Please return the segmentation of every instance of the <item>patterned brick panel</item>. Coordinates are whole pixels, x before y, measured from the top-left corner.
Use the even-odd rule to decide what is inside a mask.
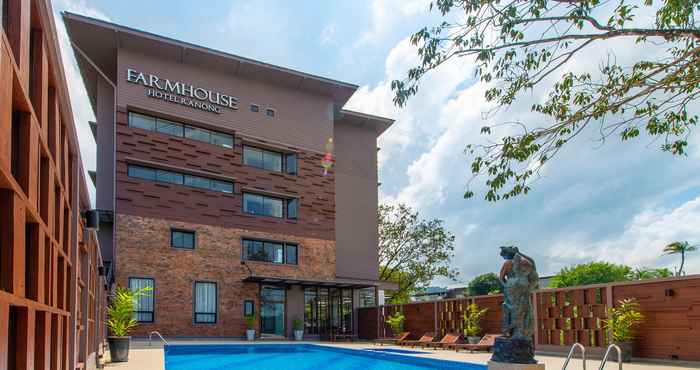
[[[254,299],[258,308],[258,284],[241,283],[250,274],[246,266],[241,265],[241,237],[248,237],[295,242],[299,242],[299,265],[281,265],[269,263],[246,261],[255,275],[315,280],[333,279],[335,275],[335,245],[333,241],[289,235],[174,221],[121,214],[115,216],[115,230],[117,241],[116,261],[117,283],[122,286],[127,286],[129,277],[155,278],[155,322],[151,324],[142,324],[134,331],[134,335],[147,335],[148,331],[157,330],[166,336],[243,336],[245,328],[243,317],[243,299]],[[212,281],[217,283],[218,295],[218,315],[216,324],[193,324],[193,286],[195,281]],[[196,246],[194,250],[177,249],[170,247],[170,228],[193,230],[196,234]]]
[[[537,330],[539,330],[539,344],[545,345],[570,346],[577,341],[587,347],[604,347],[608,345],[607,333],[603,328],[603,321],[606,317],[607,301],[606,287],[594,287],[592,288],[579,288],[551,291],[544,291],[537,294]]]
[[[333,173],[322,177],[321,159],[323,154],[289,148],[298,153],[298,175],[282,174],[242,165],[243,137],[234,134],[235,140],[234,148],[229,149],[184,138],[129,127],[127,110],[120,108],[117,113],[116,162],[116,212],[120,213],[237,228],[332,240],[335,233],[335,197]],[[234,193],[228,194],[169,184],[151,182],[127,177],[127,158],[133,158],[235,178]],[[247,215],[242,212],[242,188],[293,195],[300,199],[298,220],[293,220]]]
[[[464,322],[463,318],[469,304],[474,303],[482,309],[484,308],[489,309],[482,321],[482,333],[499,333],[501,324],[501,311],[502,295],[495,295],[493,296],[482,296],[473,298],[469,298],[439,301],[437,303],[437,311],[438,325],[440,336],[449,333],[457,333],[464,334]]]

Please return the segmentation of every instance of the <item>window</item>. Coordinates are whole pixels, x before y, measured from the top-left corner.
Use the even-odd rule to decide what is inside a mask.
[[[288,264],[292,264],[297,265],[298,263],[297,255],[298,249],[298,245],[288,244],[286,246],[286,263]]]
[[[233,193],[233,183],[229,181],[218,180],[166,170],[160,169],[156,169],[135,165],[128,165],[127,171],[128,176],[146,180],[180,185],[227,193]]]
[[[156,127],[156,118],[132,112],[130,112],[128,117],[130,126],[151,131],[154,131]]]
[[[243,259],[245,260],[265,262],[281,264],[298,264],[298,246],[295,244],[279,242],[266,241],[247,239],[243,239]]]
[[[282,218],[283,216],[283,199],[248,193],[243,193],[243,212],[256,215],[261,215]]]
[[[269,108],[267,109],[266,110],[266,115],[269,117],[275,117],[275,110],[270,108]]]
[[[297,173],[297,155],[293,153],[288,153],[285,158],[286,164],[286,171],[288,174],[292,174],[296,175]]]
[[[249,317],[255,315],[255,302],[252,300],[245,300],[244,303],[244,317]]]
[[[195,232],[192,231],[188,231],[172,229],[171,232],[171,246],[175,248],[191,249],[195,249]]]
[[[211,134],[209,130],[202,129],[197,127],[187,126],[185,129],[185,137],[195,140],[206,142],[210,142],[211,138]]]
[[[160,182],[170,183],[175,184],[183,184],[183,174],[175,172],[165,170],[157,169],[156,172],[156,180]]]
[[[157,119],[156,126],[156,131],[167,134],[175,136],[183,137],[183,125],[179,123],[169,121],[160,119]]]
[[[299,202],[297,198],[287,199],[287,218],[290,219],[297,219],[298,204]]]
[[[217,288],[216,283],[210,282],[195,282],[194,323],[216,323],[217,319]]]
[[[181,123],[150,116],[133,112],[129,112],[128,118],[130,126],[146,130],[153,131],[165,134],[204,142],[227,148],[233,148],[233,136],[229,134],[218,132]]]
[[[255,104],[250,104],[250,110],[251,112],[255,112],[255,113],[259,112],[260,108],[259,105]]]
[[[243,152],[243,163],[246,165],[276,172],[285,172],[289,174],[297,174],[297,157],[295,153],[284,153],[244,145]]]
[[[129,278],[129,289],[136,291],[142,289],[150,288],[150,291],[138,296],[135,300],[133,318],[139,322],[149,323],[154,322],[154,280],[150,278]]]
[[[147,180],[156,181],[156,170],[154,169],[137,166],[130,165],[128,168],[128,176]]]

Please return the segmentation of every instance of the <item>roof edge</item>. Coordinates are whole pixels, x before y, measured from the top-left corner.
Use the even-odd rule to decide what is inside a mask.
[[[154,40],[213,54],[240,62],[253,64],[264,68],[273,69],[284,73],[288,73],[299,77],[311,79],[354,90],[358,89],[359,85],[353,84],[330,78],[312,74],[289,68],[269,63],[214,49],[169,37],[138,29],[67,11],[63,11],[62,15],[65,19],[92,24],[93,25],[139,36],[145,36]]]

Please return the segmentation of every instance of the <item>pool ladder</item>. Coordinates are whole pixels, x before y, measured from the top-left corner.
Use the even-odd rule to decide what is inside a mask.
[[[586,351],[585,347],[581,344],[577,342],[572,345],[572,346],[565,361],[563,365],[562,370],[566,370],[567,367],[570,361],[575,353],[576,348],[579,348],[581,352],[582,360],[582,366],[583,370],[586,370]]]
[[[582,369],[586,370],[586,360],[587,360],[585,347],[581,344],[577,342],[573,344],[563,365],[562,370],[566,370],[571,360],[575,353],[576,348],[580,349],[582,360]],[[621,349],[618,345],[614,344],[610,344],[607,348],[605,353],[601,362],[598,370],[603,370],[608,360],[610,354],[613,349],[617,351],[618,370],[623,370],[622,359],[622,353]]]
[[[158,336],[163,342],[163,343],[167,345],[168,343],[162,335],[157,331],[153,331],[149,333],[149,346],[151,346],[152,338],[152,337],[154,334]]]

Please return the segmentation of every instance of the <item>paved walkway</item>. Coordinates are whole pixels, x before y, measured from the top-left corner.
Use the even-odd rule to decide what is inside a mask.
[[[107,363],[106,370],[164,370],[164,354],[162,344],[154,340],[151,347],[147,341],[132,341],[130,352],[130,360],[126,363]],[[409,355],[413,356],[482,364],[486,364],[491,355],[486,353],[471,353],[442,350],[428,350],[420,349],[419,352],[428,352],[423,354]],[[700,369],[700,363],[678,362],[671,363],[667,361],[651,362],[644,361],[624,364],[624,370],[673,370]],[[378,348],[397,348],[406,349],[405,347],[387,346],[377,347],[370,343],[357,342],[353,343],[333,343],[307,342],[307,343],[355,349]],[[545,364],[547,370],[557,370],[561,369],[565,359],[564,357],[536,355],[538,361]],[[226,340],[170,340],[170,344],[246,344],[246,342]],[[574,359],[567,369],[574,370],[583,370],[580,360]],[[587,364],[588,370],[596,370],[599,366],[599,360],[589,360]],[[613,370],[617,369],[617,363],[610,362],[606,365],[606,369]],[[304,342],[288,342],[292,343],[306,343]],[[289,343],[287,342],[274,342],[278,343]],[[109,361],[109,355],[106,360]]]

